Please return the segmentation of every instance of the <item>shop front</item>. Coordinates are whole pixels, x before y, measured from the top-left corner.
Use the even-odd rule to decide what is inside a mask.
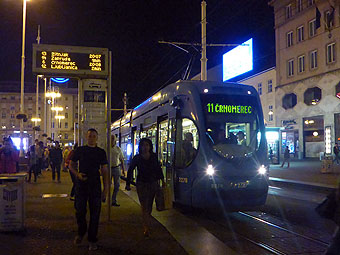
[[[280,153],[279,138],[280,128],[278,127],[266,127],[266,137],[268,149],[268,154],[269,162],[272,164],[280,164]]]
[[[324,120],[324,116],[311,116],[313,117],[309,117],[303,118],[303,129],[304,153],[304,157],[307,158],[316,158],[320,157],[320,153],[324,153],[325,151],[325,141]]]

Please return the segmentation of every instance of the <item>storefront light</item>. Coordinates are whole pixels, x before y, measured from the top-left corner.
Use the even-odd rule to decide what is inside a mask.
[[[325,148],[326,154],[330,154],[332,153],[331,142],[331,128],[332,127],[328,126],[326,127],[325,128]]]
[[[313,134],[314,137],[317,137],[318,136],[318,132],[316,131],[314,131]]]

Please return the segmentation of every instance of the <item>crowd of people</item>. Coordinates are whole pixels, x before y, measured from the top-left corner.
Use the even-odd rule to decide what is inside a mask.
[[[101,207],[101,203],[106,201],[107,196],[109,192],[109,173],[107,157],[105,150],[97,146],[98,132],[94,129],[89,129],[86,135],[87,144],[83,146],[74,145],[73,149],[66,147],[62,150],[58,141],[45,146],[43,142],[36,139],[33,145],[30,146],[26,155],[27,161],[27,169],[28,175],[27,182],[31,182],[33,173],[34,182],[38,181],[39,176],[42,176],[44,171],[52,171],[52,181],[61,182],[60,175],[62,169],[70,174],[73,183],[70,193],[70,200],[74,200],[75,213],[78,229],[78,233],[74,240],[74,244],[78,246],[82,243],[83,239],[86,234],[89,242],[89,250],[94,250],[98,249],[97,242],[97,238]],[[127,172],[127,189],[129,190],[130,184],[133,180],[133,170],[137,169],[136,187],[141,206],[144,234],[146,237],[150,237],[150,231],[152,206],[158,186],[165,183],[163,173],[159,162],[156,155],[153,151],[153,146],[151,140],[144,138],[140,141],[139,148],[139,152],[136,156],[132,158],[131,163]],[[126,176],[123,154],[121,150],[116,144],[116,136],[112,135],[111,163],[111,174],[113,182],[112,206],[120,206],[117,200],[117,196],[119,189],[121,175]],[[10,174],[19,172],[19,152],[14,145],[10,138],[3,139],[3,145],[0,149],[0,174]],[[87,207],[88,205],[90,215],[88,224],[86,219]]]

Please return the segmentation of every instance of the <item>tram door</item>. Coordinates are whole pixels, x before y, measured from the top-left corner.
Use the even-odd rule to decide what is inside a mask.
[[[172,193],[173,187],[173,156],[174,148],[172,140],[174,139],[173,129],[173,120],[169,119],[166,117],[162,117],[158,119],[157,149],[158,157],[161,164],[162,170],[166,181],[165,204],[166,208],[171,208],[172,206],[173,197]]]

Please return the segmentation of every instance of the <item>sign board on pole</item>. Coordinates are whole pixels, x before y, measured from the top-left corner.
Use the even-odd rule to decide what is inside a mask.
[[[52,76],[81,77],[106,78],[108,75],[108,49],[106,48],[83,47],[75,46],[52,45],[42,44],[33,44],[33,65],[32,69],[34,73],[40,74],[44,74]]]

